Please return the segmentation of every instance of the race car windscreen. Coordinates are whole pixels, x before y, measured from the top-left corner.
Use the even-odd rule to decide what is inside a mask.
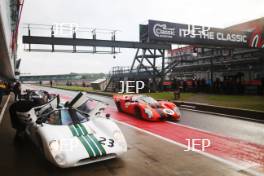
[[[77,109],[84,112],[89,113],[90,112],[96,107],[97,103],[97,102],[92,100],[88,100],[79,107]]]
[[[140,96],[139,98],[138,96],[138,100],[144,101],[145,103],[152,104],[157,104],[158,102],[154,99],[151,97],[144,96]]]
[[[77,123],[81,123],[85,122],[89,120],[88,116],[73,109],[71,113],[70,114],[68,109],[60,109],[62,110],[58,110],[54,111],[51,113],[49,115],[46,122],[47,124],[56,125],[71,125]]]

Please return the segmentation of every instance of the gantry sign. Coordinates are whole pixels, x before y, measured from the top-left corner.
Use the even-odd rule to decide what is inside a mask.
[[[149,22],[146,26],[148,33],[147,37],[149,42],[162,42],[182,44],[199,45],[217,46],[223,47],[246,48],[264,48],[264,37],[263,33],[256,35],[254,32],[254,28],[249,31],[241,31],[228,29],[224,29],[218,28],[187,24],[173,23],[161,21],[149,20]],[[261,26],[262,29],[263,31],[263,26]]]
[[[54,36],[54,31],[51,31],[51,36],[46,37],[40,36],[31,36],[29,31],[27,37],[25,34],[23,37],[23,43],[29,45],[28,51],[32,50],[31,49],[31,44],[50,45],[63,45],[82,46],[105,47],[131,48],[146,49],[170,49],[170,44],[179,44],[200,45],[220,47],[249,48],[264,48],[264,37],[263,33],[255,35],[253,28],[251,31],[243,31],[210,27],[196,25],[175,23],[166,22],[162,21],[150,20],[147,25],[140,25],[140,42],[123,41],[119,41],[115,40],[115,35],[113,40],[99,40],[93,37],[92,39],[77,38],[75,29],[73,29],[74,33],[72,38],[66,38],[58,37]],[[259,27],[264,31],[263,30],[263,26]]]

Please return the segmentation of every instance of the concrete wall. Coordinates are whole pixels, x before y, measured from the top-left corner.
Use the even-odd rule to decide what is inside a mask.
[[[0,17],[2,22],[2,26],[1,27],[3,28],[5,39],[5,43],[6,41],[7,46],[11,46],[12,33],[10,32],[12,31],[11,28],[11,19],[10,4],[10,0],[1,0],[0,3]],[[11,47],[8,47],[8,51],[11,55]]]
[[[0,51],[1,49],[0,58],[0,77],[8,79],[13,79],[14,77],[14,56],[12,52],[11,44],[12,40],[11,20],[11,18],[10,1],[14,1],[12,0],[1,0],[0,3]]]

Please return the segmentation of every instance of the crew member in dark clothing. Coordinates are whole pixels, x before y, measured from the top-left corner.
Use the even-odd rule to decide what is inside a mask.
[[[1,105],[3,94],[3,92],[0,88],[0,103]]]
[[[21,121],[18,119],[17,112],[26,112],[30,110],[30,109],[34,107],[34,102],[22,100],[14,103],[10,106],[9,111],[11,119],[11,123],[13,128],[16,129],[17,133],[16,132],[16,137],[22,137],[25,129],[25,124]]]
[[[15,84],[13,89],[15,96],[15,101],[22,99],[21,98],[21,86],[20,82],[16,82],[16,84]]]
[[[0,81],[0,105],[2,101],[2,97],[4,96],[4,94],[6,88],[6,84],[5,86],[4,82]]]

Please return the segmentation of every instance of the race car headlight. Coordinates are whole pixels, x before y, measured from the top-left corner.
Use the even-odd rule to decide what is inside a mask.
[[[65,155],[62,153],[55,155],[54,160],[55,158],[56,164],[57,162],[60,166],[61,165],[65,164],[66,158],[65,160]]]
[[[177,106],[173,108],[174,112],[178,113],[176,114],[180,116],[181,114],[179,108]]]
[[[49,148],[52,154],[54,155],[58,153],[60,149],[60,142],[57,140],[52,140],[49,144]]]
[[[127,144],[126,146],[126,142],[123,136],[120,131],[116,131],[113,133],[113,137],[116,143],[117,142],[122,148],[126,148]]]
[[[49,148],[51,152],[56,163],[60,165],[64,165],[66,163],[65,154],[64,155],[62,151],[61,153],[61,145],[60,141],[56,140],[52,140],[49,144]]]
[[[145,112],[148,116],[148,118],[151,118],[153,114],[151,110],[149,109],[145,109]]]

